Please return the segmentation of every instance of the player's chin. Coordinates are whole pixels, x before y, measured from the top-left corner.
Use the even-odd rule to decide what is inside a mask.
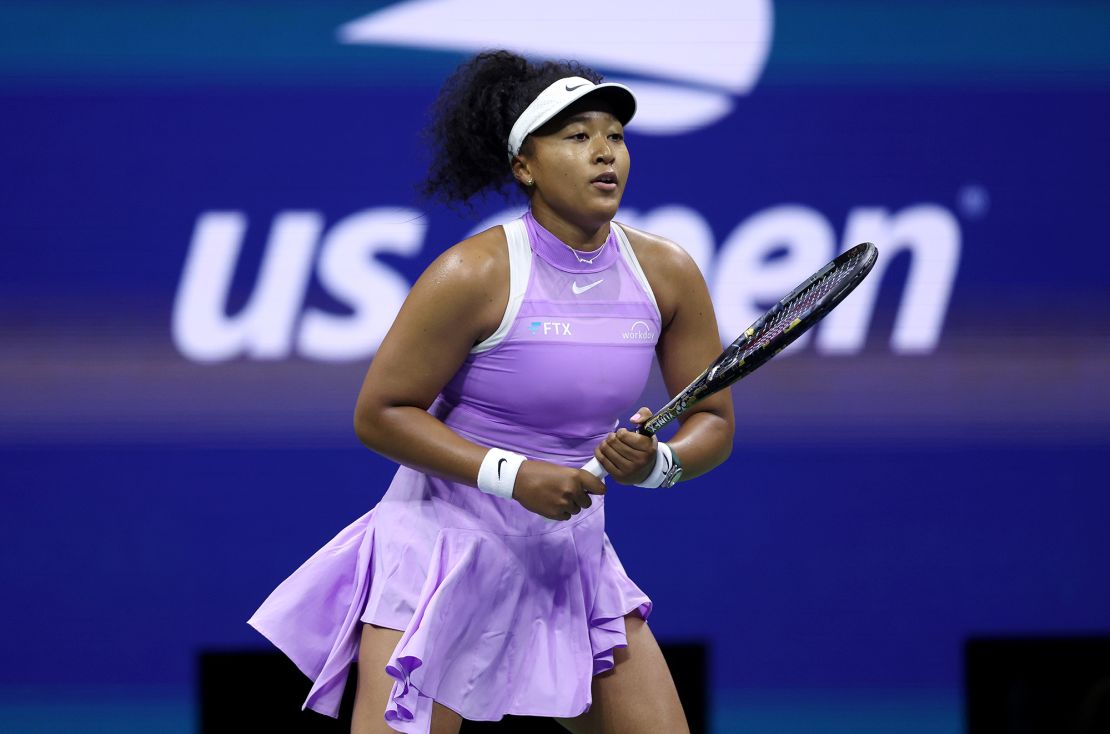
[[[592,212],[609,219],[615,216],[621,202],[623,191],[621,188],[613,192],[596,192],[587,197],[586,208]]]

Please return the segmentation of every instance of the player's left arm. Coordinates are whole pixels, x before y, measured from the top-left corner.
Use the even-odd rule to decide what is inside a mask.
[[[721,353],[722,346],[712,302],[704,279],[697,265],[687,252],[673,242],[625,227],[631,242],[659,305],[663,326],[657,349],[657,355],[668,394],[672,396],[689,384]],[[730,390],[724,390],[697,403],[679,418],[680,428],[667,443],[683,463],[683,480],[704,474],[726,460],[731,453],[734,430],[734,413]]]

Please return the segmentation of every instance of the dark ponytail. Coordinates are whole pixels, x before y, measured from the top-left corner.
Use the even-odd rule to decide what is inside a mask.
[[[516,54],[502,50],[484,52],[461,65],[445,83],[432,110],[432,120],[425,132],[432,150],[432,160],[427,177],[420,188],[424,196],[450,204],[467,204],[475,195],[494,192],[505,196],[507,187],[515,183],[508,161],[508,137],[514,122],[535,97],[554,81],[569,76],[581,76],[598,84],[602,76],[576,62],[549,62],[533,63]]]

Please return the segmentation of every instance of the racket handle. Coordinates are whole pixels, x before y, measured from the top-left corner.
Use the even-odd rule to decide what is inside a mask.
[[[596,457],[589,460],[582,468],[584,470],[603,480],[608,476],[608,472],[601,466]],[[639,433],[650,436],[654,435],[655,431],[650,429],[646,426],[641,426],[638,430]]]
[[[581,468],[592,474],[603,481],[608,474],[606,470],[603,468],[595,457],[591,459]]]

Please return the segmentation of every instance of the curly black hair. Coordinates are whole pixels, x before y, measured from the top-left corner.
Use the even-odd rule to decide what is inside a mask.
[[[515,183],[507,157],[508,137],[513,124],[524,110],[547,86],[564,77],[579,76],[598,84],[603,79],[597,72],[574,61],[550,61],[535,63],[508,50],[484,51],[461,65],[444,84],[432,109],[432,119],[425,133],[432,150],[432,159],[427,177],[419,189],[425,196],[449,204],[467,204],[476,195],[486,193],[506,194],[506,189]]]

